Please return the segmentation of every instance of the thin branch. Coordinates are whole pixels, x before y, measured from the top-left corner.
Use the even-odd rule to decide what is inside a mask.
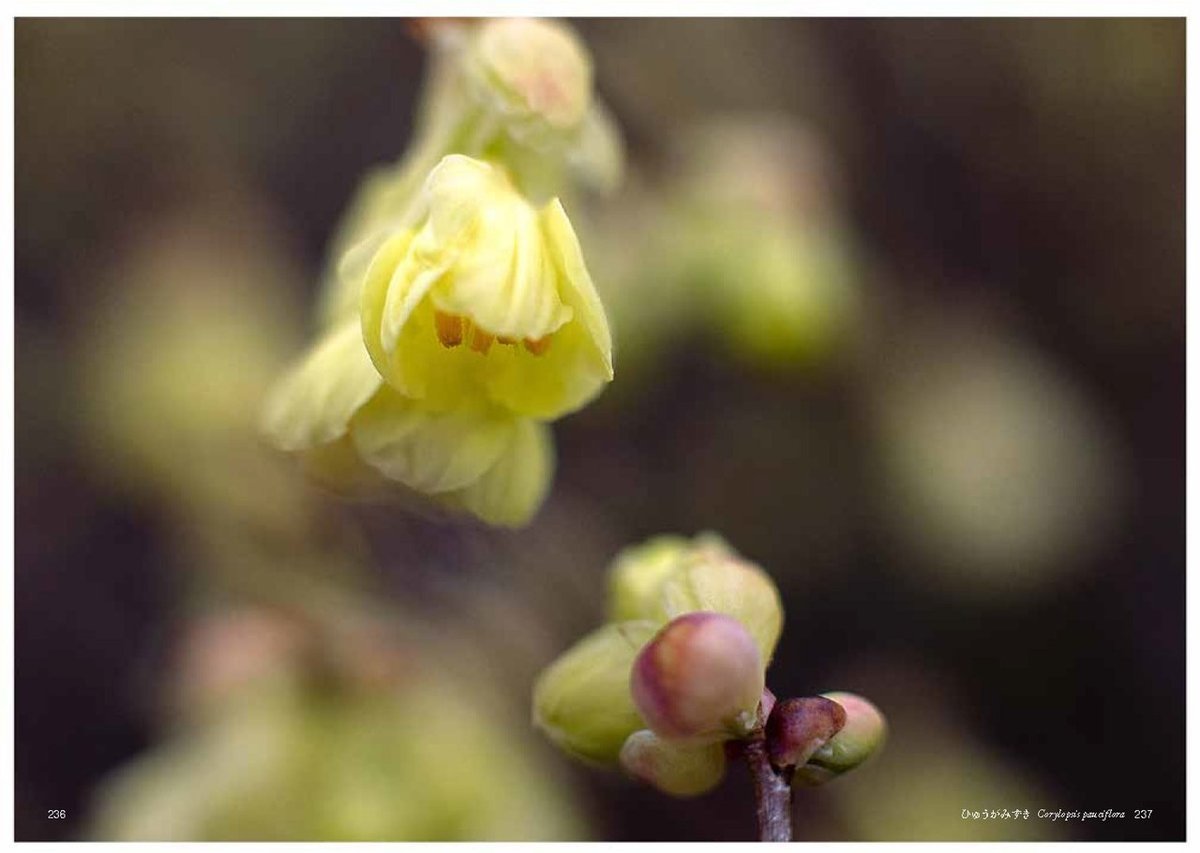
[[[760,840],[766,842],[791,842],[792,832],[791,816],[792,792],[790,781],[776,771],[769,761],[765,741],[759,738],[745,742],[743,752],[754,784]]]

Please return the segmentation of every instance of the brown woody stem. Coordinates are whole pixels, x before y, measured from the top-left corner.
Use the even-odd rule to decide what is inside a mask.
[[[791,842],[792,830],[791,819],[792,791],[789,779],[777,772],[770,762],[765,742],[761,737],[745,742],[742,750],[754,784],[760,841],[767,842]]]

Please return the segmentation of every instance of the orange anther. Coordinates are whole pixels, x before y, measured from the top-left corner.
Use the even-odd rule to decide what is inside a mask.
[[[470,345],[472,350],[483,354],[487,353],[495,339],[494,335],[477,327],[473,329]]]
[[[443,346],[449,348],[455,347],[461,344],[464,336],[463,329],[463,321],[461,317],[435,310],[435,325],[438,338]]]
[[[551,341],[551,336],[548,335],[538,339],[523,339],[524,347],[531,353],[536,356],[540,356],[549,348]]]

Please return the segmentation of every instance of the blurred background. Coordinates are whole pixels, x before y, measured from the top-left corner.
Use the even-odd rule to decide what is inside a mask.
[[[1184,22],[1168,20],[586,20],[572,22],[594,54],[597,90],[625,132],[628,168],[620,191],[567,204],[615,329],[617,380],[593,406],[555,425],[560,465],[551,498],[531,527],[515,533],[327,496],[254,436],[262,393],[305,344],[327,239],[365,169],[400,156],[409,137],[424,56],[403,20],[18,20],[16,26],[16,838],[733,840],[754,837],[750,783],[738,767],[703,801],[676,801],[560,756],[528,724],[528,690],[537,671],[601,619],[605,567],[619,548],[659,532],[717,531],[777,579],[788,621],[767,682],[781,697],[843,688],[872,698],[892,724],[886,749],[857,773],[796,799],[800,840],[1007,839],[1182,839],[1184,831]],[[1126,812],[1107,823],[1038,820],[1038,809]],[[1029,809],[1029,820],[963,820],[961,810]]]

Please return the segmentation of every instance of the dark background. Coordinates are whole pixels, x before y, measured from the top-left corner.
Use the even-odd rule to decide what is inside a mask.
[[[548,580],[543,594],[558,607],[543,662],[598,620],[602,568],[615,547],[659,532],[716,529],[776,575],[789,611],[770,685],[782,696],[845,685],[887,703],[946,701],[972,740],[1040,785],[1023,808],[1154,810],[1152,819],[1058,827],[1073,839],[1181,839],[1184,834],[1184,22],[1171,20],[605,21],[574,22],[595,54],[598,87],[627,134],[630,159],[653,169],[675,124],[722,108],[785,109],[817,127],[840,162],[848,219],[864,252],[900,302],[982,306],[1011,323],[1099,409],[1124,462],[1121,505],[1067,575],[1025,595],[964,598],[914,570],[882,529],[870,427],[852,380],[838,370],[766,379],[694,342],[673,353],[649,400],[602,404],[558,425],[560,508],[543,514],[531,536],[549,540],[583,530],[597,543]],[[409,132],[423,55],[402,21],[19,20],[16,25],[16,838],[73,838],[97,780],[154,741],[145,691],[161,664],[155,647],[174,618],[178,580],[163,558],[162,518],[144,502],[114,500],[88,462],[70,393],[69,351],[96,265],[112,258],[132,230],[209,187],[242,186],[272,208],[300,270],[296,298],[310,299],[328,236],[363,170],[398,155]],[[597,837],[615,839],[738,839],[749,835],[749,784],[735,772],[710,803],[677,802],[580,767]],[[798,802],[799,838],[871,838],[829,790]],[[946,756],[930,749],[906,768],[914,778],[938,771]],[[949,800],[936,808],[953,834],[960,808],[990,806]],[[429,606],[454,610],[455,598],[431,581]],[[903,713],[893,719],[890,748],[904,749]],[[453,540],[456,528],[429,522],[426,537]],[[503,548],[521,548],[520,534],[492,534]],[[68,821],[46,821],[47,808],[67,809]],[[387,539],[378,570],[388,576]],[[790,443],[801,433],[811,454]]]

